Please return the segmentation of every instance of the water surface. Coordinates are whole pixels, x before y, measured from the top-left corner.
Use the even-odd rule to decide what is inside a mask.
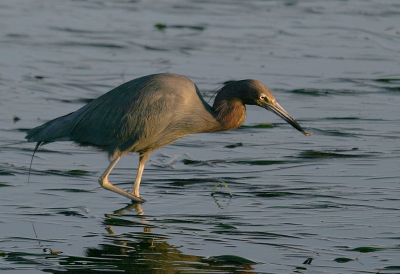
[[[0,5],[0,191],[0,269],[2,273],[348,273],[400,273],[400,222],[400,145],[399,141],[400,65],[400,4],[396,1],[162,1],[91,1],[2,1]],[[108,164],[106,156],[89,149],[62,142],[45,145],[36,153],[29,184],[28,169],[34,145],[24,141],[26,131],[51,119],[71,112],[116,86],[137,77],[158,72],[173,72],[183,74],[197,83],[207,102],[224,81],[255,78],[268,85],[280,103],[313,136],[305,137],[271,113],[257,107],[248,107],[248,117],[243,127],[236,131],[188,136],[152,154],[146,166],[141,187],[141,195],[148,201],[140,206],[132,205],[124,198],[103,189],[97,184],[97,179]],[[123,157],[110,176],[110,181],[125,189],[132,188],[138,162],[137,155]],[[217,182],[225,182],[234,196],[221,184],[211,195]]]

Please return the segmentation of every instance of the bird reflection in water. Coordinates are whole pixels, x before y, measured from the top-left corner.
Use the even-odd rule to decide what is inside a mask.
[[[250,273],[254,270],[253,265],[257,263],[243,258],[243,260],[221,260],[218,258],[223,258],[238,257],[227,255],[218,255],[210,257],[205,257],[186,254],[178,249],[181,247],[168,243],[170,237],[162,234],[165,227],[153,220],[148,220],[143,211],[140,204],[134,203],[115,211],[111,214],[107,214],[103,221],[108,233],[102,234],[104,238],[103,242],[97,247],[90,247],[85,250],[85,258],[65,255],[59,264],[66,268],[72,267],[77,271],[103,271],[131,273],[178,273],[181,271],[193,273],[241,273],[243,274]],[[129,212],[135,210],[140,220],[132,221],[134,216]],[[183,235],[180,226],[178,235],[184,238],[188,230]],[[118,231],[123,229],[125,231],[129,226],[129,232],[119,234]],[[191,229],[189,233],[194,233]]]

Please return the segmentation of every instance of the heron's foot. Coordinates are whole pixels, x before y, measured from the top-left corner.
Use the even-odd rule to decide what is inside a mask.
[[[142,197],[135,197],[135,199],[132,199],[132,202],[135,203],[142,203],[146,202],[146,200],[141,198]]]
[[[131,200],[134,202],[138,202],[141,203],[146,202],[146,200],[141,198],[139,194],[140,193],[136,193],[133,191],[128,193],[130,194],[128,195],[132,196]]]
[[[145,200],[140,198],[139,195],[134,195],[134,193],[129,192],[120,188],[115,186],[108,181],[107,177],[102,177],[104,176],[100,177],[98,181],[101,186],[106,189],[114,192],[130,199],[138,203],[142,203],[146,201]]]
[[[131,199],[133,201],[131,202],[138,203],[142,203],[146,202],[146,200],[141,198],[140,196],[136,195],[135,194],[128,191],[126,191],[128,195],[129,196],[125,196]]]
[[[131,193],[129,193],[131,197],[132,202],[138,203],[142,203],[146,202],[146,200],[141,198],[141,197],[136,196]]]

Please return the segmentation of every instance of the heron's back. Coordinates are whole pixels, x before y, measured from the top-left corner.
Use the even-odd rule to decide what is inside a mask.
[[[110,156],[123,154],[133,151],[138,152],[156,149],[189,134],[208,131],[217,126],[211,107],[202,99],[197,88],[192,81],[185,77],[174,74],[164,73],[146,76],[130,81],[119,86],[84,106],[77,111],[50,121],[29,131],[26,138],[31,142],[73,141],[82,144],[94,146],[107,151]]]

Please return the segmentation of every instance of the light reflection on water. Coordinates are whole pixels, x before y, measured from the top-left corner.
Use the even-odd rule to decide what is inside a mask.
[[[22,4],[4,0],[0,5],[1,28],[0,106],[0,172],[1,204],[0,268],[2,273],[79,272],[96,273],[100,270],[134,273],[194,272],[201,273],[223,272],[258,273],[300,272],[305,273],[399,273],[399,238],[399,121],[398,112],[400,84],[399,65],[400,7],[396,1],[303,1],[257,1],[215,2],[179,1],[158,3],[138,2],[67,1],[55,3],[39,1]],[[196,82],[207,100],[223,82],[234,79],[256,78],[269,86],[282,106],[314,135],[305,137],[265,110],[249,107],[246,127],[230,132],[189,136],[152,154],[144,173],[141,193],[148,201],[139,208],[127,204],[128,200],[99,188],[97,178],[108,164],[106,158],[93,151],[66,143],[49,144],[39,150],[34,159],[31,182],[27,185],[27,171],[33,147],[23,140],[26,130],[53,118],[71,112],[119,84],[142,75],[165,71],[184,74]],[[125,188],[131,188],[138,160],[135,155],[124,157],[110,176],[110,180]],[[210,195],[217,181],[225,181],[234,197],[223,187],[217,187],[214,197]],[[14,123],[13,114],[21,119]],[[155,27],[159,23],[166,28]]]

